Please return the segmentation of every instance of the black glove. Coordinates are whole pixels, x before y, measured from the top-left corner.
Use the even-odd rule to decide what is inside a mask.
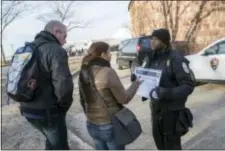
[[[142,101],[144,102],[144,101],[148,100],[148,98],[142,97]]]
[[[137,78],[135,74],[131,74],[130,80],[132,81],[130,82],[133,82],[137,80]]]
[[[168,100],[170,97],[172,92],[171,89],[167,88],[159,87],[154,88],[150,93],[150,96],[152,100],[163,100],[161,101]],[[158,98],[155,98],[154,99],[153,94],[154,90]]]
[[[160,100],[159,99],[159,97],[156,91],[157,88],[153,88],[155,89],[152,89],[149,95],[151,99],[151,100],[156,101]],[[158,98],[155,98],[153,95],[154,91],[155,92]]]

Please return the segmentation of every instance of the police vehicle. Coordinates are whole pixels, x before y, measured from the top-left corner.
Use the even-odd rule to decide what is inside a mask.
[[[123,67],[127,67],[131,69],[133,69],[135,66],[135,61],[133,61],[137,58],[141,60],[143,60],[147,53],[151,50],[150,43],[150,36],[141,36],[139,37],[133,38],[124,40],[120,42],[117,54],[116,53],[117,57],[116,61],[118,66],[118,69],[123,69]]]
[[[225,37],[223,38],[218,40],[212,43],[203,49],[203,50],[196,54],[186,56],[186,57],[190,62],[189,66],[192,70],[194,74],[196,80],[200,82],[209,82],[214,83],[225,84]]]

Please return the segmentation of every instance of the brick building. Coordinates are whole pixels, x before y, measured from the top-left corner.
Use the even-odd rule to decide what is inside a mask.
[[[138,36],[144,34],[150,34],[153,29],[157,28],[166,27],[166,26],[170,29],[171,33],[177,33],[174,39],[177,41],[187,41],[187,33],[192,29],[194,29],[195,21],[194,19],[200,11],[200,6],[203,1],[179,1],[179,11],[177,11],[177,1],[170,1],[168,6],[168,2],[166,7],[166,1],[130,1],[128,8],[130,14],[132,29],[132,36]],[[198,18],[204,18],[200,22],[195,25],[197,25],[192,35],[195,38],[190,38],[189,43],[193,52],[200,50],[207,45],[216,40],[220,38],[225,37],[225,2],[221,1],[207,1],[201,14]],[[166,11],[170,10],[172,15],[167,17],[167,23],[164,15],[170,13],[163,13],[164,8],[168,8],[171,6],[171,9],[167,9]],[[173,26],[170,25],[171,21],[169,17],[173,19]],[[172,28],[178,31],[172,32]],[[208,17],[202,17],[207,15],[208,13]],[[164,3],[164,7],[163,6],[162,2]],[[178,20],[176,24],[176,19]]]

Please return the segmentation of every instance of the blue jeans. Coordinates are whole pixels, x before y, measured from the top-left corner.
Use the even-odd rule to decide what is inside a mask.
[[[26,118],[31,125],[37,129],[46,137],[45,148],[47,150],[69,150],[67,134],[67,129],[66,125],[65,116],[64,114],[59,114],[59,115],[51,117],[50,121],[45,118],[36,118],[26,117]]]
[[[99,125],[93,124],[89,122],[87,122],[87,128],[90,135],[94,141],[96,149],[99,150],[125,150],[125,146],[122,146],[116,143],[114,138],[113,136],[113,132],[112,125],[110,124]]]

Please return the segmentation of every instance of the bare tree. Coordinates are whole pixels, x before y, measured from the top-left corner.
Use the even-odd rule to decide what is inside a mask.
[[[2,38],[3,40],[4,33],[7,28],[13,22],[19,17],[26,11],[30,10],[30,8],[26,2],[22,1],[2,1],[2,11],[1,19],[2,23],[1,34],[1,49],[2,59],[3,63],[6,63],[4,48],[2,42]]]
[[[160,1],[161,13],[163,17],[163,27],[171,30],[171,37],[172,41],[175,41],[179,30],[181,17],[184,17],[184,13],[186,13],[188,8],[189,9],[194,5],[199,8],[195,12],[193,9],[194,14],[191,19],[189,27],[184,40],[188,42],[188,43],[192,40],[193,40],[196,30],[201,24],[202,21],[213,13],[217,11],[225,11],[225,6],[223,1],[207,1],[201,0],[203,1],[192,1],[186,2],[186,4],[185,5],[181,7],[181,1]],[[211,3],[215,3],[209,7],[206,6],[211,4],[213,4]],[[152,24],[158,24],[153,22]],[[153,5],[152,3],[150,6],[153,8],[151,5]]]
[[[221,11],[225,12],[225,6],[223,1],[202,1],[197,3],[199,7],[198,11],[196,12],[191,21],[190,27],[189,28],[186,34],[185,39],[189,44],[190,41],[194,41],[194,38],[196,30],[200,25],[200,24],[202,21],[213,13],[217,11]],[[209,4],[209,3],[213,4],[211,6],[207,8],[207,4]]]
[[[73,30],[75,28],[85,28],[91,23],[89,22],[85,22],[78,19],[80,18],[73,16],[76,14],[74,10],[75,2],[76,1],[67,1],[69,2],[63,1],[54,1],[52,2],[51,3],[51,11],[50,13],[42,14],[37,17],[37,19],[45,23],[47,23],[49,20],[56,19],[60,21],[66,25],[67,25],[68,32],[69,31]],[[72,21],[75,20],[77,21]]]
[[[188,7],[191,3],[192,2],[187,3],[183,8],[179,7],[181,6],[180,3],[182,2],[178,1],[159,1],[160,5],[161,13],[162,18],[163,16],[163,21],[162,25],[163,27],[171,30],[171,37],[172,41],[176,41],[174,40],[176,39],[179,27],[179,22],[180,18],[184,13]],[[148,21],[149,22],[150,22],[152,26],[151,28],[154,29],[158,23],[158,19],[156,20],[155,20],[150,16],[147,17]],[[156,9],[155,8],[153,3],[150,3],[150,9],[152,10]]]
[[[181,9],[181,1],[160,1],[161,6],[162,10],[162,14],[164,18],[164,27],[171,30],[171,37],[172,41],[175,41],[176,39],[179,28],[180,22],[180,17],[185,13],[186,9],[190,6],[192,2],[191,1],[189,2]]]

